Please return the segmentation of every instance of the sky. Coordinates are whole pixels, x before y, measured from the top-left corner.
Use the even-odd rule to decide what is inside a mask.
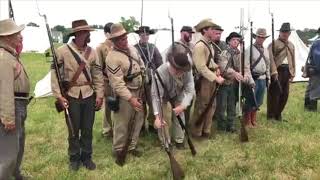
[[[167,14],[174,18],[175,29],[180,30],[181,26],[185,25],[194,26],[201,20],[205,18],[212,18],[214,22],[220,25],[227,31],[233,31],[240,23],[240,9],[244,7],[244,21],[247,26],[249,21],[253,21],[253,28],[264,27],[271,30],[271,17],[269,12],[274,13],[275,29],[279,29],[283,22],[290,22],[292,26],[296,29],[312,28],[317,29],[320,25],[316,15],[320,6],[320,1],[312,0],[306,1],[290,0],[275,1],[277,0],[240,0],[236,1],[228,0],[204,0],[200,1],[192,0],[173,0],[169,1],[149,0],[143,0],[143,24],[151,26],[153,28],[161,28],[165,27],[170,28],[170,22]],[[108,22],[118,22],[121,16],[126,17],[133,16],[140,21],[141,17],[141,0],[116,0],[38,0],[38,5],[40,12],[46,14],[48,19],[49,25],[53,27],[58,24],[70,27],[73,20],[80,19],[86,19],[89,24],[99,24],[103,25]],[[34,22],[43,26],[43,19],[38,15],[37,0],[12,0],[15,18],[18,24],[26,24],[29,22]],[[4,19],[8,18],[8,0],[0,0],[0,19]]]

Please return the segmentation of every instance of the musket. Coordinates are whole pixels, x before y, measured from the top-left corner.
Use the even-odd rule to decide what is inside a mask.
[[[119,166],[123,166],[125,162],[126,156],[128,152],[130,144],[131,144],[133,136],[135,124],[136,122],[136,116],[137,112],[135,109],[132,115],[129,120],[128,124],[128,128],[127,133],[128,131],[128,136],[127,138],[124,146],[120,152],[119,157],[116,162]],[[138,98],[141,99],[142,94],[143,90],[141,89],[144,87],[144,83],[145,81],[143,77],[141,88],[138,95]]]
[[[160,131],[161,134],[164,147],[165,150],[169,158],[173,177],[174,180],[179,180],[184,178],[184,173],[180,165],[176,160],[173,155],[172,150],[170,147],[169,141],[164,133],[165,133],[165,127],[161,127]],[[162,103],[160,95],[159,87],[158,83],[155,79],[155,71],[152,70],[151,77],[152,75],[152,82],[155,83],[156,91],[158,99],[159,100],[157,104],[159,109],[160,109],[159,116],[162,125],[163,124],[164,124],[163,116]]]
[[[210,98],[209,103],[204,110],[200,115],[198,119],[195,122],[195,126],[198,127],[201,125],[204,120],[207,113],[211,108],[212,105],[219,89],[222,86],[219,84],[217,84],[217,86],[212,95]],[[233,59],[230,59],[227,64],[222,73],[221,72],[221,76],[225,76],[224,75],[229,67],[230,67],[232,60]]]
[[[14,21],[15,21],[13,8],[12,5],[11,0],[8,0],[8,6],[9,18],[10,18]]]
[[[53,62],[52,67],[55,71],[56,77],[58,82],[58,86],[62,96],[66,98],[67,96],[64,90],[62,81],[63,83],[62,77],[59,70],[59,66],[57,57],[53,43],[53,40],[50,28],[48,23],[47,18],[45,14],[40,14],[39,8],[38,7],[39,16],[43,17],[46,25],[47,33],[49,39],[50,47],[52,54]],[[73,124],[71,118],[68,108],[64,108],[65,115],[66,121],[70,129],[71,133],[72,136],[75,137],[75,133]],[[56,106],[58,103],[60,102],[56,102]]]
[[[253,23],[251,20],[250,25],[250,47],[249,51],[250,55],[249,53],[250,57],[249,55],[250,62],[250,68],[252,74],[253,69],[251,67],[252,67],[253,55],[253,48],[252,50],[253,46]],[[257,103],[256,97],[255,96],[255,92],[254,88],[250,88],[250,93],[253,98],[254,103],[254,107],[256,108],[257,111],[259,109]]]
[[[247,142],[249,141],[248,134],[246,129],[244,120],[242,117],[243,115],[242,110],[242,106],[243,102],[242,101],[243,97],[242,90],[242,85],[241,81],[239,81],[238,94],[238,105],[239,111],[240,129],[240,135],[239,133],[240,142]],[[245,43],[244,39],[242,39],[241,42],[240,46],[241,50],[240,69],[239,69],[241,73],[242,77],[244,77],[245,55]],[[242,8],[241,10],[240,29],[240,33],[242,36],[242,38],[244,37],[244,25],[243,21],[244,13]]]
[[[272,21],[272,51],[273,61],[275,57],[274,54],[275,56],[275,44],[274,29],[274,18],[273,13],[271,13]],[[280,83],[279,79],[276,79],[275,82],[279,89],[280,94],[282,94],[283,90],[282,89],[281,83]]]
[[[243,96],[241,86],[241,81],[239,81],[239,108],[240,130],[240,135],[239,133],[240,142],[247,142],[249,141],[247,129],[246,130],[244,119],[242,117],[242,107],[243,103],[242,101],[244,97]],[[244,77],[244,73],[245,59],[245,44],[244,40],[240,43],[242,43],[241,50],[241,56],[240,69],[242,77]],[[254,94],[253,96],[255,97]]]
[[[249,53],[250,57],[249,55],[250,61],[250,68],[252,65],[253,52],[252,47],[253,49],[253,23],[251,20],[250,25],[250,47],[249,51],[250,55]],[[250,69],[252,70],[251,67]]]

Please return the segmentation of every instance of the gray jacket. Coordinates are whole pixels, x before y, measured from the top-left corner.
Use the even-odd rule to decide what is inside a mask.
[[[195,94],[193,77],[191,71],[187,72],[184,73],[181,78],[177,78],[171,75],[169,71],[169,70],[170,65],[169,62],[162,64],[157,70],[159,74],[169,93],[165,93],[163,88],[157,76],[154,77],[157,82],[160,94],[161,102],[163,103],[167,103],[171,97],[174,101],[175,102],[185,107],[189,106]],[[156,83],[154,82],[153,81],[151,89],[152,101],[154,113],[154,115],[157,115],[160,111],[159,107],[159,103],[160,99],[157,95]]]

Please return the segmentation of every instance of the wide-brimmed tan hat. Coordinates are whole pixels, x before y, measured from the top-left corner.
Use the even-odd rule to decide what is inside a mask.
[[[6,20],[1,20],[0,23],[0,36],[6,36],[14,34],[22,31],[25,27],[25,25],[18,25],[20,26],[16,25],[16,23],[11,19],[4,19]]]
[[[121,23],[116,23],[111,26],[111,27],[109,39],[113,39],[124,35],[127,34],[127,31],[126,31]]]
[[[176,69],[181,71],[186,72],[191,70],[191,65],[189,61],[188,57],[186,53],[181,53],[182,52],[178,53],[170,53],[168,57],[169,61],[170,64]]]
[[[267,38],[271,35],[267,35],[266,29],[264,28],[258,28],[256,32],[257,33],[253,33],[253,38],[259,37],[266,38]]]
[[[69,34],[69,36],[74,36],[75,33],[81,31],[94,31],[94,29],[89,26],[86,20],[82,19],[80,20],[76,20],[72,22],[72,26],[71,31]]]
[[[223,29],[221,28],[222,27],[212,22],[212,19],[208,18],[209,19],[204,19],[202,20],[194,27],[197,32],[201,32],[202,29],[209,27],[213,27],[214,29],[223,31]]]

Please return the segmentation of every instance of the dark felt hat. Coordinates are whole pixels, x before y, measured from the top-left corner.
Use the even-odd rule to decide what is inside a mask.
[[[191,70],[191,65],[189,61],[188,57],[186,53],[183,53],[179,52],[181,53],[174,53],[169,55],[169,62],[175,69],[180,70],[186,72]]]
[[[236,37],[237,38],[243,39],[242,38],[242,37],[239,33],[235,32],[231,32],[227,38],[226,39],[226,44],[227,42],[228,44],[231,39]]]
[[[111,31],[111,26],[115,23],[110,22],[106,24],[105,23],[104,29],[104,33],[110,33]]]
[[[148,26],[140,26],[138,30],[134,31],[134,32],[138,34],[144,33],[151,34],[149,35],[154,34],[157,32],[153,29],[149,29],[151,28]]]
[[[195,33],[192,28],[193,27],[187,26],[183,26],[180,31],[181,32],[182,32],[185,31],[183,32]]]
[[[287,23],[283,23],[279,31],[282,32],[289,32],[294,30],[295,29],[291,29],[290,24],[291,23],[285,22]]]

